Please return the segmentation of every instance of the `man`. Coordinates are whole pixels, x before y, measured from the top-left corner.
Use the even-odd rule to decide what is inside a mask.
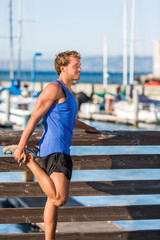
[[[37,100],[31,116],[23,132],[17,148],[13,155],[18,162],[24,161],[33,173],[42,189],[47,196],[47,200],[44,212],[45,236],[45,240],[55,240],[55,233],[57,221],[58,208],[63,205],[68,201],[69,193],[69,187],[72,171],[72,161],[70,155],[70,147],[72,139],[72,132],[74,127],[82,129],[89,132],[94,132],[101,133],[98,130],[76,119],[77,105],[74,97],[71,92],[71,85],[75,80],[79,80],[81,71],[80,54],[75,51],[68,51],[57,54],[55,61],[55,67],[56,71],[59,76],[59,79],[49,84],[41,93]],[[40,142],[40,155],[42,158],[42,169],[32,158],[28,161],[25,149],[25,147],[29,138],[33,132],[36,126],[43,116],[45,129]]]

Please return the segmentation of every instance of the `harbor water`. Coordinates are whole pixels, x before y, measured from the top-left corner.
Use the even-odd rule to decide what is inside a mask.
[[[83,72],[83,70],[80,76],[80,80],[77,82],[84,83],[103,83],[103,73],[101,72]],[[57,79],[58,77],[56,73],[57,72],[51,72],[37,71],[36,74],[36,81],[39,82],[50,82]],[[108,72],[108,84],[123,84],[123,73],[119,72],[120,73],[114,72]],[[21,81],[27,82],[32,81],[32,76],[31,71],[22,71],[21,74]],[[0,71],[0,81],[9,81],[9,71]],[[139,72],[135,73],[134,74],[134,79],[139,75],[141,76],[149,74],[149,72],[145,72],[137,73]],[[17,78],[17,72],[15,72],[15,81]],[[129,78],[129,72],[128,74],[128,80]]]
[[[160,179],[160,169],[142,170],[136,170],[93,170],[73,171],[72,181],[104,181],[111,180],[109,181],[120,180],[148,180],[153,179],[155,180]],[[81,205],[90,206],[108,206],[121,205],[160,204],[160,193],[155,195],[129,195],[111,196],[71,197],[77,202]],[[101,154],[144,154],[160,154],[160,146],[111,146],[101,146],[93,147],[83,146],[79,147],[73,146],[71,148],[71,154],[73,155],[77,154],[80,155],[84,154],[88,155]],[[116,224],[125,229],[129,230],[160,229],[160,220],[140,220],[138,221],[115,221]],[[85,121],[86,123],[96,127],[101,130],[128,130],[132,131],[145,130],[160,130],[160,126],[156,125],[150,125],[149,128],[137,128],[130,126],[119,124],[115,124],[102,122],[92,121]],[[16,233],[34,231],[34,230],[30,225],[18,224],[2,224],[0,227],[0,233]],[[22,173],[18,172],[16,173],[0,173],[0,181],[3,182],[15,182],[22,181]],[[1,199],[0,203],[0,207],[4,207],[7,204],[6,199]],[[1,146],[0,155],[3,155]]]

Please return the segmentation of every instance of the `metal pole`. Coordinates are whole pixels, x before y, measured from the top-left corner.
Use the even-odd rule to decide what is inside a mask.
[[[32,74],[32,94],[31,95],[33,99],[33,97],[35,92],[35,88],[36,74],[36,56],[40,56],[43,54],[39,53],[34,53],[33,55],[33,59]]]
[[[9,7],[9,16],[10,16],[9,20],[10,28],[10,79],[11,81],[14,80],[14,70],[13,55],[13,33],[12,18],[12,0],[10,0]]]
[[[10,91],[9,90],[5,90],[5,94],[6,100],[5,98],[6,106],[6,123],[8,123],[10,119]]]
[[[36,71],[36,54],[33,54],[33,63],[32,68],[33,66],[32,73],[32,96],[31,94],[32,98],[34,96],[35,86]]]
[[[133,84],[134,78],[134,57],[135,41],[135,0],[132,0],[132,7],[131,22],[131,42],[130,57],[130,82],[129,80],[130,84]]]
[[[21,47],[22,39],[22,1],[20,0],[18,0],[18,62],[17,75],[17,79],[20,80],[21,78],[21,49],[22,45]]]
[[[108,76],[107,71],[107,38],[105,33],[104,38],[103,42],[104,40],[103,45],[103,83],[104,89],[107,85],[107,80]]]
[[[123,0],[123,85],[125,85],[126,87],[127,83],[127,0]]]
[[[135,89],[133,91],[133,97],[134,111],[134,123],[132,123],[136,126],[138,126],[138,118],[139,104],[139,98],[138,91],[139,90]]]

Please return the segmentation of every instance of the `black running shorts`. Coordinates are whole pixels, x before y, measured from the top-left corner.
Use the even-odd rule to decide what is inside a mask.
[[[42,161],[42,167],[45,172],[50,176],[53,172],[57,172],[64,173],[64,174],[70,181],[72,174],[72,161],[71,156],[64,153],[58,152],[57,152],[44,157],[41,157]]]

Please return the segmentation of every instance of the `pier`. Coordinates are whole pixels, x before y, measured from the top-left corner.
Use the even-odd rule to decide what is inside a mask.
[[[104,93],[104,88],[103,84],[99,83],[93,83],[95,84],[89,83],[82,83],[78,82],[73,85],[72,84],[72,88],[73,92],[77,93],[82,91],[88,95],[90,96],[93,92],[102,93]],[[160,90],[160,86],[149,86],[140,84],[138,85],[134,85],[134,88],[137,89],[139,94],[145,93],[144,94],[144,95],[154,99],[156,100],[160,100],[160,96],[159,94]],[[45,81],[43,82],[35,82],[35,91],[41,91],[50,83]],[[116,88],[121,85],[117,84],[108,84],[106,87],[106,92],[113,94],[117,93],[116,92]],[[27,90],[26,89],[25,85],[28,85],[28,88],[27,88],[30,92],[32,89],[32,83],[28,81],[29,82],[23,81],[21,83],[21,89]],[[10,87],[10,81],[4,81],[2,79],[0,85],[4,87]],[[130,85],[127,85],[126,88],[126,94],[128,95],[130,91]],[[121,86],[122,90],[124,89],[124,86]]]
[[[89,99],[93,98],[86,103],[89,105],[85,105],[82,110],[79,111],[77,117],[81,119],[94,120],[108,122],[119,123],[136,126],[144,126],[150,124],[160,124],[159,107],[157,109],[155,106],[143,105],[139,106],[139,103],[135,104],[134,109],[138,109],[133,112],[132,113],[133,104],[126,107],[130,108],[131,113],[126,114],[126,108],[123,115],[119,116],[115,110],[110,106],[116,94],[117,84],[108,84],[105,90],[103,84],[79,83],[72,86],[73,93],[77,94],[83,92]],[[14,96],[14,98],[8,94],[3,104],[0,104],[0,110],[1,114],[0,119],[0,126],[5,127],[20,127],[25,126],[26,122],[31,113],[30,107],[34,105],[36,100],[35,98],[32,104],[32,99],[30,95],[23,96],[22,98],[18,98],[21,96]],[[152,100],[156,100],[160,101],[160,96],[159,94],[160,90],[160,86],[152,86],[134,85],[134,92],[137,92],[137,95],[144,95]],[[130,90],[131,86],[127,85],[128,86],[121,86],[121,91],[125,91],[125,97],[129,104],[136,101],[130,98]],[[37,92],[42,91],[46,86],[49,82],[35,82],[35,88]],[[31,92],[32,88],[31,82],[27,82],[28,87],[26,92],[25,88],[26,82],[21,82],[22,94],[24,90],[25,94],[26,94]],[[95,106],[99,104],[99,106],[102,104],[104,108],[104,101],[105,103],[105,109],[93,111],[89,112],[93,105]],[[3,82],[5,87],[9,87],[10,82]],[[149,109],[140,113],[139,114],[139,109],[143,110]],[[15,107],[11,106],[11,102],[15,104]],[[152,108],[152,113],[146,111],[151,111]],[[116,109],[120,109],[118,106]],[[130,117],[134,114],[134,117]],[[141,115],[146,116],[145,118]],[[104,97],[99,97],[102,95]],[[124,107],[121,108],[124,110]]]
[[[143,202],[139,205],[123,205],[119,202],[116,206],[78,206],[71,204],[67,206],[60,207],[59,212],[58,225],[56,235],[56,240],[98,240],[115,240],[119,239],[124,240],[160,240],[160,229],[138,230],[124,230],[112,221],[127,220],[147,220],[160,219],[160,204],[153,204],[147,205]],[[0,208],[0,224],[17,223],[37,223],[42,232],[36,232],[13,234],[0,234],[0,240],[25,240],[44,240],[43,223],[43,211],[45,200],[45,196],[37,182],[33,182],[30,177],[26,182],[12,182],[8,183],[0,182],[0,198],[6,198],[13,203],[14,208]],[[112,181],[108,180],[100,181],[93,179],[93,181],[71,181],[70,196],[108,196],[160,194],[160,177],[156,180],[126,180]],[[130,154],[124,155],[120,154],[114,155],[84,155],[82,152],[82,155],[73,155],[73,170],[87,170],[106,169],[114,171],[116,169],[124,169],[127,171],[131,169],[160,169],[160,154]],[[75,130],[73,135],[72,146],[94,146],[95,148],[99,146],[136,146],[160,146],[160,131],[104,131],[100,134],[93,134]],[[19,166],[12,156],[0,156],[0,172],[30,172],[26,165]],[[22,131],[2,130],[0,133],[0,145],[5,146],[13,144],[17,144],[20,138]],[[36,130],[32,135],[28,143],[38,146],[42,131]],[[41,166],[41,161],[38,156],[36,160]]]

